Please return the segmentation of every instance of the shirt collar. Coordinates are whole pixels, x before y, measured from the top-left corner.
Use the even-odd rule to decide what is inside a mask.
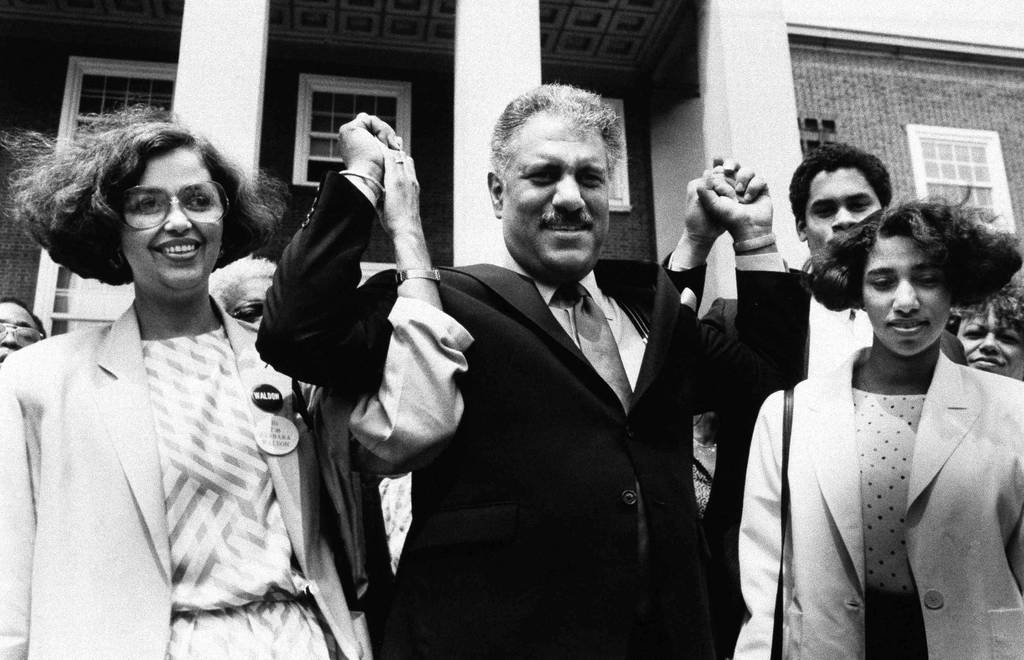
[[[528,278],[534,283],[545,304],[550,306],[551,300],[558,287],[540,282],[527,273],[508,251],[506,246],[502,266]],[[587,291],[594,300],[598,302],[608,317],[607,305],[603,294],[597,284],[594,272],[590,271],[579,282]]]

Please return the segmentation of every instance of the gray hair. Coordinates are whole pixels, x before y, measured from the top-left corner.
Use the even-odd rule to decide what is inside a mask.
[[[214,271],[211,275],[209,281],[209,287],[210,295],[230,313],[233,306],[238,303],[244,291],[244,284],[250,280],[273,278],[277,265],[267,259],[248,255]]]
[[[491,141],[491,166],[496,173],[504,174],[515,156],[515,138],[525,123],[535,115],[548,114],[564,120],[581,135],[594,130],[602,137],[607,153],[609,169],[613,168],[621,156],[623,149],[623,137],[616,113],[603,103],[597,94],[573,86],[561,84],[545,84],[528,91],[510,102],[500,116],[493,130]]]

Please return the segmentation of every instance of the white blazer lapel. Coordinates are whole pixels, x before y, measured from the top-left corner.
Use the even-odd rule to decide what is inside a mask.
[[[309,493],[303,493],[302,463],[311,459],[305,455],[315,449],[301,439],[295,450],[280,456],[262,452],[269,468],[275,493],[294,552],[304,572],[308,574],[308,557],[307,552],[316,531],[317,512],[312,510],[314,500]],[[268,384],[280,390],[285,402],[283,412],[289,420],[295,419],[291,414],[292,404],[291,379],[267,366],[259,357],[254,346],[254,336],[218,308],[232,349],[235,354],[237,367],[245,391],[250,394],[256,386]],[[254,418],[268,414],[250,405],[251,412]]]
[[[152,546],[166,579],[170,582],[170,551],[160,461],[149,397],[148,385],[142,353],[140,333],[135,312],[132,306],[113,324],[98,350],[98,364],[110,377],[98,379],[99,385],[94,393],[97,401],[97,410],[103,411],[109,434],[109,439],[117,454],[148,531]]]
[[[940,354],[938,362],[925,400],[914,446],[908,497],[908,510],[933,480],[953,452],[957,448],[980,413],[981,405],[978,392],[966,387],[959,367]]]
[[[806,407],[809,419],[800,421],[794,415],[794,430],[804,423],[806,432],[814,435],[808,445],[822,496],[841,537],[862,586],[865,580],[863,561],[864,551],[861,491],[852,394],[852,367],[863,353],[862,350],[846,361],[843,367],[826,378],[808,382],[808,403]]]

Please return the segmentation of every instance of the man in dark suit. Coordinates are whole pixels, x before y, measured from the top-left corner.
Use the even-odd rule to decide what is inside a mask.
[[[437,286],[444,309],[470,332],[474,343],[464,352],[469,369],[455,378],[465,402],[451,435],[420,439],[397,452],[355,434],[374,451],[413,471],[413,522],[398,570],[397,593],[384,638],[384,657],[462,657],[713,658],[704,569],[707,550],[699,528],[691,479],[691,414],[698,409],[755,409],[767,394],[794,381],[803,344],[802,324],[792,322],[802,297],[795,277],[783,272],[738,272],[740,344],[699,323],[661,268],[652,263],[598,261],[609,223],[608,180],[622,142],[616,118],[597,96],[569,86],[543,85],[513,100],[499,118],[492,140],[492,172],[487,176],[495,215],[502,224],[507,257],[500,266],[487,264],[432,272],[400,259],[399,272],[378,275],[356,291],[352,280],[374,219],[372,189],[379,185],[382,159],[374,138],[391,145],[391,129],[363,115],[340,131],[349,174],[325,179],[315,212],[284,253],[269,296],[259,346],[265,360],[300,378],[329,385],[370,388],[379,378],[389,334],[387,308],[406,285]],[[776,259],[770,205],[763,181],[740,169],[741,192],[719,167],[694,184],[694,205],[685,215],[684,235],[694,238],[730,231],[740,249]],[[678,279],[699,294],[705,270],[696,267]],[[416,399],[426,414],[445,414]],[[396,251],[408,241],[393,234]]]

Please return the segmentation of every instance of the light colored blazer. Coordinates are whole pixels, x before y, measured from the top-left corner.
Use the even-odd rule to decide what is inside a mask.
[[[959,366],[940,356],[924,405],[912,456],[906,531],[910,565],[919,591],[930,658],[1024,658],[1024,529],[1024,383]],[[867,353],[864,349],[828,378],[806,380],[796,388],[789,472],[791,512],[784,573],[785,658],[863,659],[865,580],[861,492],[851,387],[853,365]],[[733,657],[738,660],[769,658],[779,563],[781,436],[783,400],[781,391],[766,399],[757,421],[750,453],[739,543],[742,591],[749,612]]]
[[[163,658],[170,636],[171,588],[168,532],[159,460],[136,314],[131,308],[112,325],[59,336],[13,354],[0,370],[0,658]],[[349,612],[329,546],[319,533],[321,479],[341,513],[342,530],[352,521],[336,453],[304,434],[297,449],[284,456],[265,456],[297,563],[311,584],[310,590],[346,658],[370,657],[359,641],[360,615]],[[246,391],[262,383],[272,384],[290,400],[291,380],[261,362],[254,348],[255,332],[220,312]]]

